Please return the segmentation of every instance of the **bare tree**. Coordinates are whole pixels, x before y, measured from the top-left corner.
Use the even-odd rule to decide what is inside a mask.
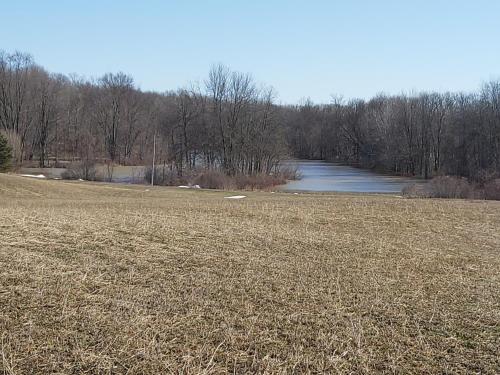
[[[120,158],[120,149],[119,139],[124,123],[125,112],[127,108],[130,109],[132,93],[134,89],[133,83],[133,79],[122,72],[116,74],[108,73],[98,80],[98,84],[101,89],[100,96],[97,102],[98,111],[96,113],[96,119],[104,132],[106,150],[112,162]]]
[[[30,73],[34,65],[33,59],[30,55],[18,52],[11,54],[0,51],[0,125],[7,133],[11,133],[19,138],[20,151],[13,153],[20,155],[21,161],[24,157],[26,141],[32,122],[32,118],[29,114],[27,108],[28,104],[26,100],[28,89],[27,89]]]

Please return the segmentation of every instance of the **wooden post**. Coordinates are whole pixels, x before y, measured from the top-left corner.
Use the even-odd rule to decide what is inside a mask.
[[[155,163],[156,145],[156,132],[154,133],[153,144],[153,155],[152,164],[151,181],[151,186],[154,186],[155,167]]]

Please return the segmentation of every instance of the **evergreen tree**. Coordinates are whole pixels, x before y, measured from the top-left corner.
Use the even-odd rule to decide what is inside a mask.
[[[4,172],[10,167],[11,157],[11,148],[7,142],[7,140],[0,132],[0,172]]]

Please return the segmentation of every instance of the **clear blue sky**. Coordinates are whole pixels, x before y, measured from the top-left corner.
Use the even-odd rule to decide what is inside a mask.
[[[500,1],[494,0],[349,1],[237,0],[162,1],[90,0],[56,1],[46,0],[18,1],[0,0],[0,49],[30,52],[39,64],[53,72],[72,73],[95,77],[109,71],[121,71],[131,74],[141,89],[163,91],[205,78],[211,64],[221,62],[236,70],[252,73],[256,80],[274,87],[283,103],[295,103],[307,97],[317,102],[329,102],[332,94],[341,94],[347,98],[358,97],[367,98],[380,92],[393,93],[414,90],[476,90],[484,80],[500,77]]]

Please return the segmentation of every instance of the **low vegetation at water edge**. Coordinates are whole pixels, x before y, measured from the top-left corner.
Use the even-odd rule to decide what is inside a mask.
[[[476,182],[471,182],[464,178],[449,176],[440,176],[434,178],[425,184],[421,183],[410,184],[404,188],[402,192],[404,196],[408,197],[433,198],[472,199],[500,200],[500,178],[491,178],[484,181]]]

